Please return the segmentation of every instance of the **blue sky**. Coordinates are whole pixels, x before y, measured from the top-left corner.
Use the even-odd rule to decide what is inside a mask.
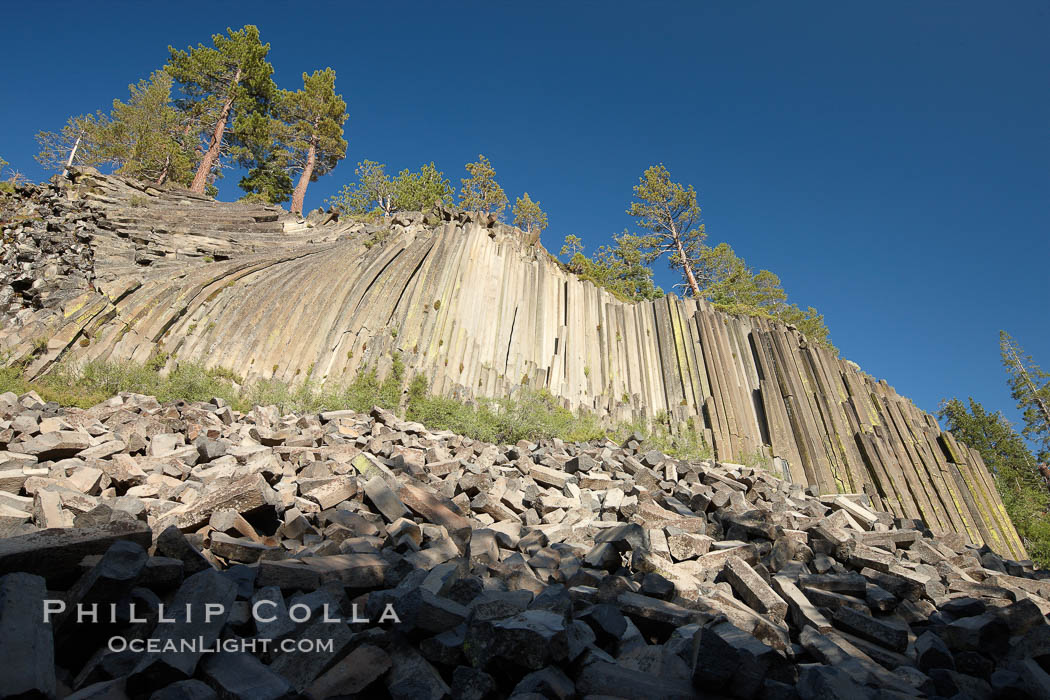
[[[399,3],[386,9],[378,3],[187,3],[155,14],[140,4],[21,3],[7,7],[3,42],[9,66],[0,76],[0,154],[33,180],[46,177],[33,160],[35,131],[59,128],[68,115],[104,108],[166,60],[169,43],[183,49],[231,26],[258,24],[282,88],[298,88],[301,72],[331,66],[350,109],[348,159],[307,191],[307,207],[315,207],[353,177],[354,163],[366,158],[387,163],[392,172],[433,160],[458,186],[463,164],[485,153],[512,199],[527,190],[550,214],[543,244],[556,253],[565,234],[581,234],[590,251],[632,223],[624,212],[639,174],[650,164],[664,162],[675,178],[697,187],[710,242],[728,241],[752,266],[777,272],[793,301],[820,309],[842,354],[932,411],[943,397],[971,395],[1016,419],[999,363],[996,333],[1005,327],[1046,367],[1050,362],[1050,241],[1050,9],[1045,2],[798,3],[758,2]],[[220,188],[222,199],[238,196],[235,175]],[[666,290],[676,279],[661,266],[657,277]]]

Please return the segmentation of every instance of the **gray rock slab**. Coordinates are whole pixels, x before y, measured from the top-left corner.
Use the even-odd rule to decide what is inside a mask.
[[[230,614],[232,605],[236,597],[236,586],[230,579],[213,570],[207,570],[187,578],[176,593],[166,615],[171,622],[159,622],[155,634],[161,646],[161,651],[146,654],[129,679],[129,689],[135,693],[155,690],[174,682],[191,678],[202,656],[216,656],[204,652],[218,637]],[[187,647],[183,640],[193,640],[196,645]]]
[[[51,586],[75,573],[79,562],[86,556],[105,553],[116,541],[126,540],[148,549],[152,541],[152,533],[146,524],[136,521],[117,521],[96,527],[71,529],[49,529],[0,540],[0,572],[19,571],[43,576]]]
[[[225,700],[283,700],[291,698],[295,694],[290,684],[283,678],[272,671],[257,658],[247,653],[222,653],[210,654],[201,662],[201,670],[204,680]]]
[[[56,692],[56,682],[52,625],[44,621],[44,601],[50,598],[43,577],[26,573],[11,573],[0,577],[0,657],[5,660],[0,666],[0,693],[5,697],[53,697]]]

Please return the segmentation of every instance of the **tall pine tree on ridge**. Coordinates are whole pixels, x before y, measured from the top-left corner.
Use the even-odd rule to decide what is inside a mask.
[[[278,109],[279,117],[286,126],[286,134],[283,140],[287,161],[292,169],[301,172],[292,197],[291,212],[302,215],[305,195],[309,183],[331,171],[346,154],[348,143],[343,137],[343,125],[347,118],[347,106],[341,95],[335,93],[336,72],[331,67],[309,74],[303,73],[303,89],[295,92],[281,91]]]
[[[207,145],[190,187],[191,191],[203,194],[223,154],[228,154],[241,165],[251,166],[253,147],[258,147],[261,133],[271,133],[264,123],[276,89],[272,79],[273,67],[265,60],[271,46],[261,43],[257,26],[247,25],[240,30],[227,29],[228,37],[218,33],[212,37],[213,48],[200,44],[182,51],[169,46],[170,58],[167,69],[178,84],[183,96],[178,102],[180,107],[196,117],[196,122],[202,142]]]

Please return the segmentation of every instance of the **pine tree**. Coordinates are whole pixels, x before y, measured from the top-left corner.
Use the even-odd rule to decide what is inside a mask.
[[[1024,417],[1025,426],[1022,433],[1038,447],[1038,458],[1044,462],[1050,461],[1050,373],[1042,370],[1011,336],[1004,331],[1000,331],[1000,348],[1003,363],[1009,376],[1008,382],[1012,397],[1016,402]]]
[[[382,215],[389,216],[393,209],[393,183],[386,174],[385,165],[374,161],[365,160],[358,163],[355,173],[358,178],[358,182],[343,187],[338,194],[328,200],[328,204],[341,213],[362,216],[371,214],[378,210]]]
[[[736,313],[746,313],[768,307],[787,298],[779,287],[779,281],[764,276],[760,285],[756,280],[756,275],[726,242],[713,247],[701,245],[695,258],[694,267],[695,278],[701,290],[701,297],[707,299],[719,309]]]
[[[288,200],[293,192],[293,183],[286,166],[279,153],[275,151],[259,159],[256,166],[249,171],[247,175],[240,180],[239,187],[246,192],[240,201],[253,202],[260,202],[270,204],[281,204]]]
[[[190,187],[191,191],[203,193],[222,155],[227,154],[246,168],[254,166],[253,155],[258,152],[258,138],[260,133],[271,134],[271,128],[265,123],[276,88],[271,78],[273,69],[266,59],[270,46],[261,43],[257,26],[247,25],[240,30],[227,29],[228,37],[218,33],[212,37],[213,47],[200,44],[182,51],[169,46],[170,58],[167,69],[178,84],[183,96],[179,105],[194,121],[198,135],[207,145]]]
[[[445,178],[432,162],[422,166],[419,172],[414,172],[407,169],[402,170],[392,181],[392,209],[399,211],[425,211],[436,205],[452,206],[454,191],[449,180]]]
[[[831,343],[829,330],[825,324],[823,315],[810,305],[805,311],[795,304],[789,304],[781,306],[777,313],[776,318],[783,323],[796,326],[809,340],[824,346],[837,353],[835,346]]]
[[[572,261],[575,259],[577,254],[582,254],[584,250],[584,246],[579,236],[571,234],[565,237],[563,246],[560,251],[559,255],[564,256],[568,256],[570,260],[567,264],[569,269],[577,273],[581,271],[574,266]]]
[[[599,261],[611,270],[613,279],[611,289],[620,296],[632,301],[650,300],[664,297],[663,290],[654,284],[652,268],[645,263],[645,248],[648,244],[648,237],[634,235],[625,231],[618,236],[613,236],[615,247],[603,246],[599,248],[596,257]]]
[[[483,155],[479,155],[478,161],[466,164],[466,169],[471,177],[461,179],[462,185],[460,193],[460,205],[464,210],[491,213],[495,213],[498,219],[502,219],[508,200],[504,191],[495,178],[495,172],[488,159]]]
[[[62,170],[72,157],[72,164],[93,167],[100,167],[109,161],[104,147],[106,140],[105,133],[109,126],[109,116],[100,111],[93,114],[70,117],[59,132],[40,131],[35,137],[40,149],[35,158],[47,170]]]
[[[0,197],[2,197],[2,193],[12,194],[14,185],[26,181],[26,177],[21,172],[14,168],[7,168],[11,164],[5,159],[0,156]]]
[[[512,211],[514,225],[523,230],[528,234],[534,234],[539,235],[547,226],[547,215],[542,210],[538,202],[532,200],[526,191],[522,198],[517,198]]]
[[[573,235],[566,236],[560,255],[570,257],[565,267],[579,276],[583,280],[589,281],[608,290],[615,296],[624,301],[636,301],[649,300],[663,297],[663,291],[653,283],[653,271],[644,261],[645,238],[624,232],[618,236],[612,236],[616,246],[601,246],[593,257],[586,256],[580,237]]]
[[[291,127],[280,118],[280,101],[284,91],[276,90],[269,114],[257,112],[246,123],[246,127],[251,132],[244,150],[250,154],[240,158],[242,163],[251,163],[246,176],[240,179],[238,186],[247,193],[240,200],[277,204],[285,203],[294,191],[290,162],[292,155],[287,146],[292,140]]]
[[[345,157],[348,143],[343,137],[343,126],[348,117],[346,104],[341,95],[335,93],[336,73],[331,67],[309,74],[303,73],[303,89],[296,92],[282,91],[278,101],[281,118],[288,128],[284,147],[289,165],[300,174],[292,197],[291,212],[302,215],[305,195],[309,183],[330,172]]]
[[[189,145],[184,115],[173,105],[171,95],[173,81],[166,71],[160,70],[151,74],[150,78],[129,86],[130,97],[127,103],[115,99],[111,114],[101,136],[103,143],[99,145],[101,151],[110,162],[118,166],[116,173],[161,184],[170,181],[185,185],[189,184],[194,162],[194,153]]]
[[[668,170],[662,164],[652,166],[645,171],[634,189],[635,200],[626,213],[638,218],[640,226],[652,233],[646,237],[646,259],[650,264],[666,254],[669,258],[671,266],[681,272],[692,295],[699,298],[702,293],[694,274],[694,267],[705,237],[704,225],[700,222],[701,212],[694,189],[672,181]]]
[[[1001,413],[988,413],[980,403],[970,397],[968,406],[958,399],[954,398],[941,404],[939,417],[956,437],[977,451],[994,476],[995,484],[1013,524],[1023,539],[1030,555],[1044,568],[1050,567],[1050,520],[1047,516],[1050,499],[1047,483],[1025,441]]]
[[[74,164],[98,167],[110,166],[118,174],[159,184],[170,181],[185,185],[189,184],[195,157],[190,146],[185,116],[173,105],[171,97],[172,79],[163,69],[130,86],[127,103],[115,98],[111,113],[72,117],[59,133],[42,132],[36,136],[42,149],[36,158],[45,167],[56,170],[64,168],[75,145]]]
[[[701,295],[709,301],[718,309],[726,312],[771,318],[785,324],[794,325],[811,341],[832,348],[828,330],[824,324],[823,317],[812,307],[804,311],[794,304],[787,303],[787,295],[778,276],[767,270],[760,270],[756,273],[733,250],[728,244],[723,242],[713,247],[701,244],[695,266],[696,278],[701,287]]]

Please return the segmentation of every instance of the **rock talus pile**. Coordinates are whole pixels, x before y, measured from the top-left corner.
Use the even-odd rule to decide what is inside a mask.
[[[933,537],[921,521],[896,519],[858,495],[814,496],[761,470],[712,461],[683,463],[638,442],[565,444],[557,440],[498,447],[404,421],[381,409],[283,416],[272,406],[239,413],[220,402],[161,404],[149,396],[121,395],[87,410],[61,408],[34,395],[0,394],[0,675],[1,697],[148,698],[560,698],[1050,698],[1050,578],[1027,562],[1009,561],[954,534]]]
[[[17,185],[17,206],[11,211],[4,211],[4,202],[0,199],[0,221],[4,221],[0,254],[0,315],[7,325],[16,325],[18,319],[44,310],[55,312],[85,292],[94,281],[94,248],[90,245],[102,215],[80,202],[70,201],[61,188],[53,186]]]

